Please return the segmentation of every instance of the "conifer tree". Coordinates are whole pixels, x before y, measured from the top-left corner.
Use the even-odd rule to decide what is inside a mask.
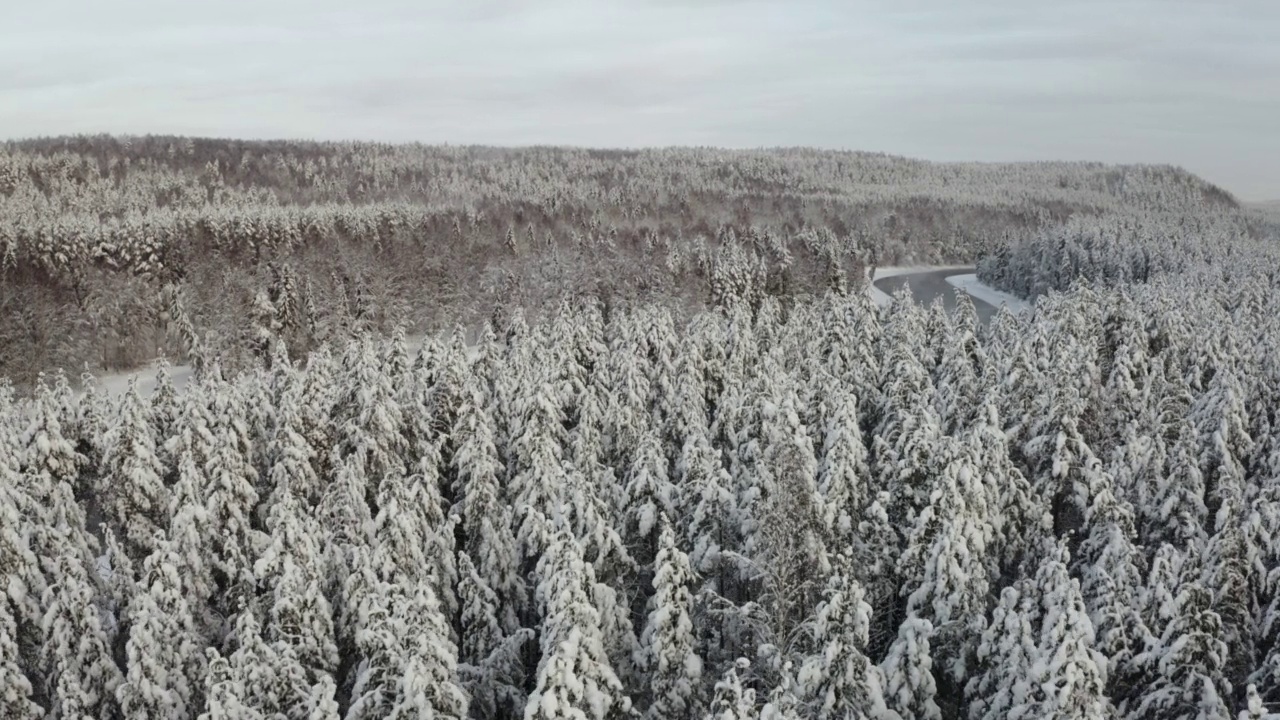
[[[204,658],[200,630],[189,602],[181,572],[185,564],[175,541],[165,540],[145,562],[137,594],[130,610],[130,632],[126,652],[126,675],[115,693],[125,717],[153,720],[171,720],[190,717],[199,707],[203,696]]]
[[[1037,692],[1030,710],[1032,716],[1065,720],[1070,717],[1100,720],[1111,717],[1112,711],[1105,691],[1107,660],[1094,647],[1094,629],[1086,611],[1077,580],[1068,576],[1069,559],[1064,545],[1060,544],[1041,565],[1033,585],[1040,596],[1041,626],[1037,657],[1028,672]]]
[[[42,628],[44,635],[43,654],[46,695],[50,701],[50,710],[56,717],[112,717],[117,710],[114,692],[120,681],[120,674],[111,657],[110,644],[95,603],[95,589],[79,559],[71,554],[60,556],[56,564],[56,579],[45,592]]]
[[[88,460],[63,433],[55,397],[41,378],[30,406],[30,419],[20,441],[23,450],[21,454],[21,469],[26,474],[41,479],[31,487],[38,489],[57,483],[66,483],[73,491],[78,485],[81,471],[87,466]],[[39,502],[45,502],[47,498],[37,494],[34,498]]]
[[[527,698],[523,690],[525,672],[520,651],[533,634],[531,630],[521,628],[507,636],[498,619],[498,598],[465,553],[458,553],[458,564],[460,576],[458,594],[461,611],[461,625],[464,629],[460,639],[458,668],[461,684],[469,697],[472,716],[495,717],[500,710],[509,715],[522,712]]]
[[[684,542],[689,551],[691,567],[709,581],[713,580],[722,592],[731,568],[727,553],[738,546],[738,504],[731,488],[732,479],[724,468],[718,452],[703,433],[694,432],[685,442],[677,469],[677,474],[683,474],[684,480],[680,486]]]
[[[967,663],[981,632],[984,600],[989,584],[987,552],[993,531],[987,519],[989,514],[982,504],[982,492],[978,487],[974,456],[956,441],[948,451],[953,457],[940,474],[929,504],[922,510],[899,562],[907,613],[930,620],[938,634],[937,653],[940,669],[958,683],[967,676]]]
[[[344,357],[343,388],[335,404],[335,438],[340,458],[355,457],[367,477],[376,485],[386,474],[404,474],[406,470],[403,460],[407,447],[404,435],[404,417],[389,375],[383,373],[372,341],[366,338],[348,347]]]
[[[714,697],[709,714],[706,716],[706,720],[753,720],[760,716],[755,702],[755,691],[744,687],[741,676],[749,667],[749,661],[741,657],[725,674],[722,680],[716,683]]]
[[[846,556],[837,556],[834,570],[826,585],[823,601],[818,605],[812,632],[818,652],[809,657],[799,671],[798,681],[803,694],[820,717],[843,718],[858,718],[863,717],[886,718],[887,712],[879,668],[869,662],[865,654],[872,609],[865,601],[863,590],[852,576],[852,567]]]
[[[100,480],[99,495],[115,524],[120,529],[130,558],[140,561],[155,549],[157,535],[169,526],[171,498],[162,478],[163,466],[157,455],[149,409],[139,394],[135,379],[124,396],[117,421],[108,433],[104,443],[103,474]]]
[[[460,499],[457,510],[461,517],[465,554],[474,562],[477,571],[489,589],[497,595],[499,603],[497,610],[504,632],[511,633],[518,629],[517,613],[526,603],[527,592],[523,581],[518,575],[519,555],[512,529],[512,512],[502,501],[501,481],[503,470],[496,446],[492,417],[483,403],[483,389],[476,383],[468,383],[453,430],[456,446],[452,460],[457,480],[455,495]]]
[[[267,500],[266,511],[279,500],[277,494],[288,491],[311,507],[319,503],[321,492],[321,482],[316,472],[316,461],[317,453],[306,437],[306,419],[302,405],[303,379],[295,377],[286,380],[277,404],[274,423],[266,453],[272,495]]]
[[[1212,609],[1212,594],[1195,579],[1183,580],[1169,611],[1171,616],[1157,644],[1137,657],[1136,662],[1149,669],[1150,678],[1134,702],[1130,717],[1134,720],[1162,719],[1185,720],[1204,718],[1228,718],[1230,714],[1226,703],[1231,696],[1231,688],[1224,678],[1228,649],[1222,639],[1222,625],[1220,617]]]
[[[210,534],[205,539],[210,546],[209,555],[217,584],[224,595],[218,605],[228,615],[239,610],[239,604],[246,600],[254,582],[252,570],[254,561],[262,548],[264,537],[254,526],[252,516],[259,497],[254,485],[257,473],[238,447],[234,430],[227,429],[219,431],[218,440],[206,469],[205,509],[208,515]]]
[[[628,543],[638,549],[638,559],[643,563],[651,562],[655,554],[660,530],[659,521],[660,516],[674,514],[674,501],[675,489],[668,477],[667,460],[661,446],[659,437],[646,427],[641,431],[637,440],[632,462],[627,474],[626,485],[627,500],[625,510]]]
[[[976,650],[976,667],[966,686],[970,720],[995,720],[1024,714],[1033,701],[1035,690],[1031,668],[1040,659],[1038,642],[1034,627],[1039,619],[1037,606],[1024,581],[1003,589],[998,604]]]
[[[568,530],[563,528],[552,534],[547,549],[538,562],[539,581],[537,596],[544,617],[541,634],[542,656],[538,666],[536,686],[525,707],[525,720],[536,720],[540,718],[585,717],[594,720],[622,717],[630,711],[631,703],[607,656],[602,635],[600,614],[591,601],[588,589],[593,582],[591,567],[583,562],[575,539]]]
[[[848,547],[858,538],[857,526],[870,495],[870,470],[868,465],[866,448],[858,424],[858,399],[837,385],[829,387],[823,393],[823,404],[831,408],[826,414],[826,424],[818,473],[818,486],[824,500],[824,523],[830,541],[834,547]]]
[[[34,687],[21,664],[18,640],[18,626],[9,599],[0,593],[0,716],[17,720],[36,720],[44,716],[44,709],[33,701]]]
[[[899,629],[898,636],[879,668],[883,676],[884,701],[890,709],[902,718],[917,718],[921,720],[941,720],[941,712],[935,700],[936,684],[933,676],[929,642],[934,630],[929,621],[919,618],[908,618]],[[867,713],[872,718],[877,714]]]
[[[757,475],[758,490],[763,496],[751,513],[757,523],[753,546],[749,537],[744,544],[757,568],[763,586],[761,599],[768,609],[773,643],[781,648],[816,605],[832,567],[824,535],[822,499],[816,484],[816,461],[810,437],[799,420],[794,392],[786,387],[781,404],[766,406],[762,413],[762,451],[764,456]],[[783,378],[777,378],[779,384],[790,384]]]
[[[699,694],[702,678],[702,659],[697,655],[691,616],[693,600],[690,590],[695,578],[688,557],[677,545],[675,532],[664,514],[661,523],[661,530],[653,580],[654,593],[649,603],[649,616],[641,640],[641,655],[637,663],[649,679],[650,704],[647,713],[650,718],[658,718],[698,715]]]
[[[1133,660],[1153,640],[1139,609],[1139,595],[1143,585],[1141,573],[1145,563],[1134,540],[1135,534],[1133,517],[1127,506],[1107,491],[1096,497],[1090,511],[1089,534],[1081,544],[1077,563],[1081,576],[1081,594],[1095,630],[1097,648],[1107,659],[1108,694],[1117,704],[1140,682],[1140,670]]]

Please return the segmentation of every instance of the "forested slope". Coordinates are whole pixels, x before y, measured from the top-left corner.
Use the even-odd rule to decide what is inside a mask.
[[[789,297],[860,282],[867,264],[968,262],[1072,218],[1167,210],[1202,216],[1232,210],[1237,204],[1227,193],[1177,168],[1086,163],[938,164],[878,154],[791,149],[747,151],[672,149],[628,151],[214,140],[185,138],[93,136],[11,142],[0,146],[0,373],[26,385],[41,371],[62,367],[73,373],[134,367],[161,354],[183,363],[218,356],[226,366],[246,367],[262,362],[274,337],[283,337],[295,359],[321,345],[405,324],[414,332],[465,323],[474,329],[498,307],[521,306],[533,315],[554,308],[564,293],[668,301],[685,313],[721,301],[725,285],[747,272],[771,295]]]
[[[736,298],[683,323],[665,302],[610,307],[588,298],[563,304],[545,320],[526,322],[518,312],[468,350],[459,334],[428,340],[415,358],[400,339],[361,339],[295,366],[277,343],[272,366],[231,377],[211,362],[188,392],[106,398],[47,377],[31,400],[0,400],[0,717],[191,718],[579,717],[584,718],[1038,718],[1221,719],[1280,700],[1276,570],[1280,567],[1280,286],[1263,271],[1238,285],[1207,275],[1046,296],[1025,316],[1001,315],[983,330],[967,308],[952,316],[902,299],[878,311],[861,292],[786,303]]]

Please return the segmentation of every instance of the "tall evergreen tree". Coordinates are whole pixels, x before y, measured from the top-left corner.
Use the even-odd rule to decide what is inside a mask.
[[[646,714],[653,719],[672,717],[691,717],[699,714],[702,662],[696,651],[692,618],[693,600],[690,589],[695,580],[688,556],[677,546],[675,531],[664,514],[661,521],[661,530],[653,580],[654,594],[650,600],[648,620],[641,639],[641,656],[637,663],[649,679],[650,703]]]
[[[122,399],[118,418],[104,440],[103,474],[99,483],[99,498],[123,536],[130,558],[139,561],[155,550],[158,534],[168,527],[171,501],[162,476],[164,468],[157,454],[149,408],[139,394],[135,379]]]
[[[808,658],[799,673],[799,683],[804,695],[820,717],[839,718],[887,718],[887,713],[880,669],[870,663],[865,654],[872,608],[865,602],[863,590],[852,577],[852,567],[845,556],[839,556],[835,564],[836,568],[828,581],[823,600],[818,606],[812,632],[819,651]]]
[[[900,627],[897,640],[893,644],[879,668],[884,677],[884,700],[890,709],[902,718],[917,718],[921,720],[941,720],[941,711],[935,701],[936,685],[933,673],[929,642],[933,629],[929,621],[919,618],[908,618]],[[868,717],[883,717],[875,714],[868,713]]]
[[[541,633],[542,657],[538,665],[536,687],[529,697],[525,710],[525,720],[566,717],[584,717],[594,720],[622,717],[630,711],[631,701],[624,693],[622,684],[609,662],[602,637],[600,613],[592,603],[588,588],[593,583],[591,567],[583,562],[575,539],[567,529],[561,529],[552,534],[550,543],[538,563],[539,582],[537,596],[544,617]]]

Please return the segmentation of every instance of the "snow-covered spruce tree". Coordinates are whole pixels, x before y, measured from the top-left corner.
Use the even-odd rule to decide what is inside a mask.
[[[823,299],[821,329],[817,358],[823,371],[836,379],[838,384],[858,400],[854,415],[861,422],[870,420],[869,409],[874,403],[875,388],[879,378],[879,366],[880,358],[875,349],[880,333],[879,321],[866,293],[852,293],[848,295],[829,294]]]
[[[110,528],[103,528],[105,552],[97,558],[95,566],[99,606],[106,617],[104,627],[111,642],[113,657],[117,657],[124,651],[130,631],[129,624],[132,603],[137,592],[139,564],[135,564]]]
[[[290,492],[308,507],[317,506],[321,493],[321,482],[315,470],[317,453],[305,436],[306,426],[302,396],[304,379],[296,375],[290,375],[281,389],[275,412],[274,423],[268,443],[266,455],[269,468],[268,473],[271,492],[261,510],[268,512],[278,500],[279,493]]]
[[[1059,378],[1045,396],[1038,411],[1039,419],[1030,432],[1031,436],[1023,448],[1030,470],[1029,478],[1038,495],[1051,499],[1055,533],[1059,534],[1080,529],[1098,484],[1106,473],[1102,464],[1088,445],[1079,425],[1087,405],[1078,388],[1067,380]]]
[[[305,371],[301,373],[303,385],[300,394],[299,404],[302,426],[299,431],[307,441],[313,451],[312,464],[317,478],[330,478],[335,474],[333,410],[338,392],[335,377],[334,360],[328,348],[324,347],[310,353],[307,359]]]
[[[631,709],[631,700],[624,693],[622,684],[609,662],[602,635],[600,614],[591,600],[589,589],[594,582],[592,568],[583,561],[575,538],[567,529],[543,532],[551,539],[539,561],[537,597],[544,618],[541,630],[542,657],[538,666],[536,686],[525,707],[525,720],[578,717],[594,720],[624,717]]]
[[[652,563],[657,551],[660,516],[673,516],[675,489],[668,476],[667,459],[658,436],[649,426],[640,431],[634,450],[632,461],[626,476],[626,505],[624,509],[626,520],[626,532],[624,537],[639,562],[646,565]]]
[[[233,429],[219,431],[212,456],[206,468],[205,507],[208,517],[210,533],[206,540],[218,590],[216,605],[226,618],[238,612],[249,596],[254,583],[253,564],[266,538],[254,526],[252,518],[259,497],[253,485],[258,474],[239,448]]]
[[[448,625],[431,587],[425,583],[409,583],[407,587],[390,588],[391,610],[385,621],[390,626],[384,631],[375,626],[372,631],[396,638],[397,645],[388,665],[396,669],[398,678],[391,686],[373,690],[383,691],[387,718],[435,717],[444,720],[460,720],[468,716],[468,698],[459,684],[456,647],[450,638]],[[358,704],[365,696],[358,693],[349,716],[354,720],[367,716],[357,711]],[[357,680],[357,691],[362,687]]]
[[[580,541],[584,558],[591,562],[600,581],[612,585],[629,586],[639,569],[627,548],[622,533],[625,529],[620,515],[607,498],[608,489],[601,491],[602,484],[607,488],[613,474],[611,469],[596,466],[594,475],[583,471],[574,460],[564,464],[565,480],[561,509],[568,525]]]
[[[372,559],[381,578],[389,584],[427,582],[433,589],[442,588],[436,595],[447,617],[455,613],[457,572],[454,559],[454,519],[444,517],[438,482],[418,474],[406,478],[392,473],[383,476],[377,496],[378,513],[374,519],[374,536],[376,541]]]
[[[271,646],[260,635],[260,625],[253,610],[246,610],[236,618],[235,651],[224,659],[213,648],[208,651],[210,666],[207,687],[208,711],[200,717],[215,720],[223,718],[252,717],[271,718],[296,716],[313,701],[313,690],[302,667],[287,647]],[[331,710],[337,710],[331,703],[323,703]],[[336,719],[336,711],[327,716]]]
[[[1222,640],[1223,632],[1220,616],[1212,610],[1213,595],[1196,579],[1184,579],[1169,610],[1171,616],[1158,642],[1134,660],[1149,673],[1141,691],[1132,701],[1129,716],[1132,720],[1188,720],[1204,718],[1229,718],[1230,684],[1224,679],[1228,648]]]
[[[756,705],[755,690],[744,687],[742,675],[751,667],[749,661],[741,657],[725,674],[723,678],[716,683],[714,696],[709,713],[705,716],[705,720],[754,720],[759,717],[759,711]]]
[[[678,547],[675,533],[668,519],[663,515],[653,582],[655,593],[650,599],[648,620],[641,638],[640,656],[636,663],[647,674],[650,701],[647,714],[655,720],[670,717],[692,717],[700,714],[702,675],[702,660],[696,652],[694,631],[691,618],[693,603],[691,588],[695,580],[688,556]]]
[[[290,560],[285,563],[282,574],[276,582],[264,636],[278,654],[291,657],[301,668],[309,683],[333,682],[339,663],[331,606],[322,591],[322,580]]]
[[[941,712],[935,700],[936,684],[933,674],[929,640],[934,631],[928,620],[910,617],[900,626],[897,637],[879,668],[883,678],[883,702],[901,718],[917,718],[921,720],[941,720]]]
[[[847,557],[840,554],[836,559],[833,572],[827,583],[822,601],[818,606],[812,629],[817,652],[806,659],[799,671],[798,679],[801,693],[817,717],[846,719],[867,717],[888,720],[879,669],[869,661],[865,654],[872,608],[866,603],[862,588],[853,577],[852,566]]]
[[[725,553],[739,546],[738,530],[740,526],[737,501],[732,489],[732,479],[724,468],[719,451],[713,447],[705,431],[694,431],[685,442],[677,468],[677,474],[683,476],[683,482],[679,486],[683,546],[688,547],[691,566],[720,593],[727,592],[726,584],[737,574]]]
[[[30,678],[23,667],[18,637],[18,627],[10,600],[5,595],[0,595],[0,716],[17,720],[36,720],[45,716],[44,709],[33,701],[34,688]]]
[[[922,352],[913,336],[920,334],[918,310],[903,308],[898,304],[910,301],[899,297],[895,302],[895,311],[882,339],[881,387],[883,391],[878,423],[872,441],[872,468],[879,487],[889,490],[891,503],[886,509],[895,527],[908,528],[914,524],[916,516],[928,502],[937,446],[942,432],[941,422],[933,406],[934,391],[928,371],[921,361]]]
[[[86,372],[82,377],[84,384],[83,392],[78,393],[73,389],[67,376],[62,370],[58,370],[54,377],[51,402],[55,406],[61,433],[82,458],[80,472],[72,487],[78,499],[94,491],[101,459],[106,428],[105,417],[111,413],[109,398],[97,392],[94,386],[94,378]]]
[[[287,650],[303,667],[309,684],[313,685],[336,672],[338,661],[332,608],[323,591],[326,571],[321,526],[286,485],[278,488],[267,521],[270,537],[264,550],[254,564],[254,573],[260,593],[270,593],[270,600],[262,598],[266,606],[266,623],[263,635],[279,653]]]
[[[953,330],[945,340],[941,360],[934,373],[938,414],[948,432],[953,434],[969,425],[978,409],[982,394],[982,378],[988,371],[986,367],[986,353],[976,337],[978,333],[976,311],[967,292],[956,290],[957,309]]]
[[[647,680],[637,668],[637,660],[641,655],[640,643],[632,619],[635,614],[633,607],[639,604],[638,600],[622,592],[613,585],[599,581],[593,570],[593,581],[588,588],[592,604],[599,612],[602,639],[608,661],[623,685],[624,692],[631,696],[631,690],[642,686]],[[627,579],[617,582],[625,589]],[[637,597],[644,597],[637,593]]]
[[[176,484],[181,459],[186,454],[202,476],[217,444],[216,429],[208,407],[206,396],[212,386],[208,379],[188,387],[182,396],[180,414],[173,434],[166,443],[163,453],[176,461],[170,477],[166,478],[170,485]],[[201,481],[195,489],[202,493],[205,484]],[[198,494],[192,497],[202,497]]]
[[[108,433],[104,445],[103,472],[99,482],[99,497],[114,525],[121,532],[129,557],[139,562],[155,549],[156,537],[169,526],[171,498],[162,476],[164,468],[156,453],[149,407],[139,394],[135,379],[122,399],[118,418]]]
[[[607,363],[609,382],[612,391],[605,417],[605,433],[610,438],[619,461],[627,468],[631,463],[632,456],[641,438],[641,432],[654,421],[648,404],[651,392],[647,359],[641,356],[639,330],[634,327],[638,319],[623,313],[617,313],[610,329],[609,354]]]
[[[995,720],[1020,716],[1032,702],[1034,692],[1032,666],[1041,660],[1035,628],[1039,621],[1039,608],[1028,586],[1029,581],[1025,580],[1004,589],[976,651],[975,671],[969,678],[965,691],[970,720]]]
[[[348,346],[343,357],[342,388],[334,407],[335,437],[339,458],[355,457],[370,482],[370,492],[375,491],[383,476],[391,474],[403,475],[406,471],[403,458],[407,448],[403,430],[404,419],[390,376],[381,372],[381,364],[372,341],[367,338]],[[370,494],[369,505],[376,507],[376,500]]]
[[[1256,663],[1257,637],[1256,620],[1262,613],[1248,576],[1254,571],[1259,550],[1250,543],[1251,537],[1244,532],[1246,519],[1239,506],[1239,500],[1228,494],[1218,509],[1219,529],[1199,558],[1203,568],[1200,580],[1213,597],[1212,609],[1218,614],[1222,624],[1222,637],[1227,649],[1223,670],[1227,680],[1235,687],[1239,687]]]
[[[765,640],[783,652],[788,652],[795,632],[804,622],[818,602],[831,567],[822,520],[822,497],[816,485],[817,464],[810,437],[798,417],[794,392],[781,388],[782,403],[766,405],[762,413],[762,439],[764,462],[759,465],[758,481],[763,497],[752,512],[757,522],[754,548],[748,548],[761,584],[760,600],[768,611],[771,637]],[[783,377],[777,377],[779,385],[790,385]]]
[[[492,415],[484,405],[483,390],[477,381],[467,385],[452,433],[457,445],[452,459],[457,485],[455,490],[463,533],[463,547],[487,587],[497,595],[499,605],[497,609],[504,633],[514,633],[519,627],[517,617],[528,601],[525,581],[518,575],[520,559],[512,526],[513,515],[509,506],[503,503],[501,481],[504,471],[496,446]]]
[[[1030,485],[1021,472],[1010,459],[1007,435],[1003,432],[995,398],[990,394],[980,402],[963,442],[973,452],[976,487],[984,495],[989,510],[987,514],[994,534],[988,567],[992,574],[1016,573],[1016,569],[1051,530],[1051,518],[1044,505],[1034,494]]]
[[[829,409],[825,411],[826,421],[818,473],[818,487],[823,496],[823,520],[830,546],[836,548],[850,548],[858,538],[857,525],[869,500],[871,479],[866,449],[858,422],[858,399],[837,383],[829,382],[822,394],[822,404]]]
[[[0,436],[0,584],[0,604],[5,604],[15,623],[15,634],[10,636],[20,654],[11,656],[11,660],[22,665],[34,676],[38,667],[37,654],[41,644],[40,625],[42,614],[41,602],[47,585],[41,566],[41,560],[33,549],[32,535],[36,524],[45,522],[45,514],[20,484],[22,478],[17,474],[14,447],[16,440]]]
[[[114,718],[118,710],[114,693],[121,679],[119,670],[111,658],[110,641],[95,603],[95,588],[80,560],[72,552],[59,557],[56,564],[56,580],[49,585],[44,598],[45,615],[42,624],[44,639],[42,654],[46,695],[49,699],[51,712],[55,717],[76,718],[83,717]]]
[[[1205,501],[1205,482],[1196,457],[1197,441],[1192,426],[1184,424],[1182,432],[1170,450],[1165,471],[1159,477],[1144,506],[1145,534],[1153,542],[1167,542],[1187,551],[1198,551],[1207,543],[1210,521]]]
[[[856,578],[866,593],[868,600],[877,613],[872,622],[868,647],[868,656],[881,657],[896,636],[901,619],[901,586],[898,568],[902,548],[898,532],[891,524],[885,507],[889,504],[888,494],[880,491],[867,507],[858,525],[858,540],[852,550]]]
[[[1033,662],[1029,670],[1031,680],[1035,688],[1034,700],[1029,710],[1030,716],[1058,720],[1075,719],[1104,720],[1112,716],[1113,710],[1105,692],[1107,662],[1105,657],[1094,646],[1094,629],[1079,591],[1079,581],[1068,574],[1069,557],[1064,544],[1060,544],[1042,563],[1032,586],[1040,596],[1040,631],[1037,662]]]
[[[698,432],[705,434],[709,423],[708,393],[701,345],[690,345],[678,349],[675,359],[674,376],[671,382],[671,394],[657,397],[663,419],[662,436],[672,467],[677,466],[681,450],[688,438]],[[677,472],[673,480],[679,482],[683,477]]]
[[[151,720],[173,720],[190,717],[201,706],[205,661],[201,634],[181,573],[187,562],[180,554],[178,542],[163,539],[159,547],[145,561],[137,593],[130,609],[130,631],[126,651],[126,673],[115,694],[125,717]]]
[[[509,450],[510,460],[508,467],[511,477],[507,492],[519,520],[516,533],[518,544],[527,559],[539,556],[550,539],[542,534],[548,527],[546,520],[558,512],[555,504],[560,498],[560,489],[568,485],[563,457],[563,417],[550,383],[543,379],[533,386],[523,398],[524,402],[514,421],[513,434]]]
[[[1147,627],[1157,638],[1163,635],[1165,629],[1174,616],[1175,599],[1181,587],[1183,576],[1183,571],[1187,556],[1170,544],[1164,543],[1157,548],[1148,564],[1145,582],[1139,593],[1139,607]]]
[[[1235,372],[1226,367],[1216,372],[1207,391],[1197,399],[1190,412],[1189,421],[1195,425],[1200,441],[1199,466],[1204,478],[1207,509],[1214,522],[1212,531],[1219,532],[1225,519],[1217,514],[1223,503],[1234,502],[1238,508],[1245,493],[1245,463],[1252,454],[1254,442],[1249,433],[1249,415],[1244,391]]]
[[[989,584],[987,552],[993,533],[978,482],[975,456],[960,441],[947,441],[951,448],[943,451],[952,458],[938,475],[929,504],[924,507],[911,531],[898,568],[906,603],[906,614],[930,620],[937,633],[936,655],[939,660],[939,678],[961,683],[967,675],[968,663],[982,629],[985,599]]]
[[[625,489],[622,482],[625,472],[619,475],[619,471],[626,468],[616,455],[613,444],[606,434],[607,421],[605,416],[609,403],[610,388],[606,384],[608,380],[605,366],[603,362],[596,364],[586,386],[577,397],[575,422],[570,439],[570,456],[577,471],[593,483],[593,494],[597,496],[601,505],[612,515],[619,515],[626,504]]]
[[[149,399],[151,427],[161,461],[170,470],[176,463],[176,459],[168,456],[164,449],[168,441],[176,432],[181,410],[181,406],[174,382],[171,367],[163,358],[159,363],[152,392]]]
[[[458,682],[457,647],[449,636],[449,626],[429,584],[406,579],[403,583],[390,584],[379,578],[374,563],[364,547],[352,547],[352,568],[343,591],[345,633],[351,640],[351,657],[343,657],[344,664],[358,660],[351,668],[347,681],[351,700],[345,717],[362,720],[372,717],[466,717],[467,698]]]
[[[1142,573],[1146,565],[1135,539],[1133,516],[1126,503],[1115,498],[1109,490],[1097,495],[1090,510],[1089,533],[1080,546],[1076,564],[1081,577],[1081,594],[1095,630],[1096,647],[1107,659],[1108,696],[1120,706],[1131,691],[1139,686],[1142,671],[1134,662],[1136,655],[1142,652],[1148,643],[1154,641],[1140,611],[1139,596],[1143,586]]]
[[[533,631],[521,628],[508,635],[501,626],[498,617],[499,606],[497,596],[481,576],[466,553],[458,553],[459,580],[458,593],[461,611],[461,642],[458,661],[459,679],[470,700],[471,714],[475,717],[515,716],[523,711],[527,697],[524,691],[525,670],[521,650],[533,636]]]
[[[343,594],[340,590],[357,565],[352,554],[358,550],[368,552],[373,542],[373,520],[366,500],[368,483],[359,460],[353,456],[341,461],[335,478],[325,488],[316,513],[324,532],[324,551],[327,570],[325,574],[328,584],[325,592],[330,598],[338,617],[344,618],[355,612],[353,608],[347,608],[339,601]],[[346,638],[349,642],[354,629],[347,626]]]
[[[30,486],[35,493],[33,497],[37,502],[45,503],[49,498],[38,493],[56,483],[66,483],[74,492],[78,487],[81,473],[89,459],[77,451],[74,445],[63,433],[56,399],[42,378],[37,385],[32,403],[28,406],[30,410],[29,420],[20,440],[22,448],[20,465],[22,472],[32,477]]]

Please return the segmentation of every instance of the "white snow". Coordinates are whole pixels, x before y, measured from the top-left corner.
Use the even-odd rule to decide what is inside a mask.
[[[155,388],[158,366],[153,364],[145,368],[134,371],[109,375],[96,378],[95,386],[98,391],[111,396],[117,396],[126,392],[132,379],[137,378],[139,392],[141,396],[145,398],[149,397]],[[171,366],[169,372],[176,392],[182,392],[192,377],[192,368],[188,366]]]
[[[1031,303],[1008,293],[997,290],[978,281],[976,274],[960,274],[945,278],[948,283],[967,292],[971,296],[998,308],[1002,305],[1007,305],[1010,311],[1017,313],[1030,308]]]

